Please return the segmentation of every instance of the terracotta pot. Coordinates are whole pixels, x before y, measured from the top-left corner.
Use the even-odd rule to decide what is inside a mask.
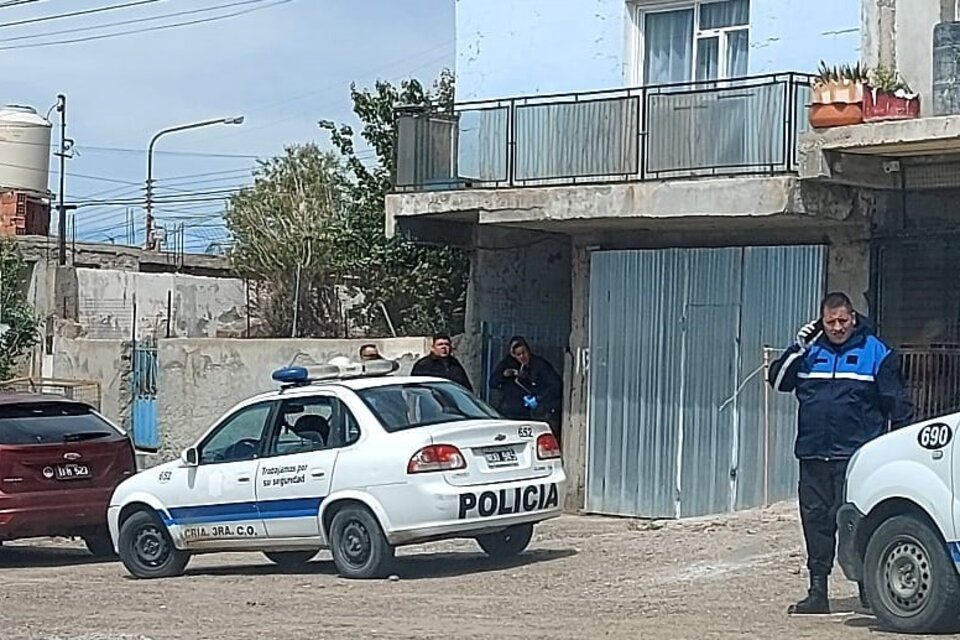
[[[866,87],[863,98],[863,116],[865,121],[897,120],[918,118],[920,114],[920,101],[918,95],[907,97],[899,97],[892,93],[880,91],[874,88]]]
[[[825,128],[858,124],[863,123],[863,110],[860,104],[838,103],[827,104],[812,104],[809,114],[809,123],[814,128]]]

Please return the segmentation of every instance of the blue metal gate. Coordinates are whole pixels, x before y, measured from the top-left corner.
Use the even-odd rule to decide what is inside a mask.
[[[133,378],[132,382],[133,396],[133,405],[132,418],[134,442],[137,448],[156,451],[159,447],[159,436],[157,426],[157,413],[156,409],[157,393],[157,347],[138,345],[134,347],[133,360]]]

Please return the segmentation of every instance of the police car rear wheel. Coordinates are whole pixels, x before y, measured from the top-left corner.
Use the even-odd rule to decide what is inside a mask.
[[[176,576],[182,574],[189,560],[189,554],[175,548],[164,526],[152,515],[144,511],[140,511],[133,514],[123,522],[120,529],[119,544],[120,558],[127,570],[136,577],[146,579]]]
[[[340,575],[347,578],[360,579],[382,578],[388,573],[394,557],[394,547],[388,543],[377,520],[368,509],[357,506],[347,506],[338,511],[333,518],[331,525],[330,545],[334,562]]]
[[[957,621],[956,607],[960,599],[960,582],[953,564],[940,537],[925,521],[910,515],[899,515],[881,524],[873,534],[867,546],[864,561],[864,587],[875,614],[883,625],[898,632],[915,633],[928,633],[947,630]]]
[[[532,538],[533,524],[515,525],[501,532],[479,536],[476,539],[479,545],[487,555],[493,558],[507,558],[517,555],[526,549]]]
[[[306,564],[316,556],[319,550],[314,550],[298,551],[264,552],[264,555],[272,562],[282,568],[287,569],[295,569],[301,567]]]

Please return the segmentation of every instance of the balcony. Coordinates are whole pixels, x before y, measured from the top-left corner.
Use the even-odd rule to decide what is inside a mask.
[[[791,174],[797,171],[796,137],[808,129],[807,113],[811,76],[795,72],[715,81],[653,86],[583,93],[525,97],[457,104],[452,114],[413,109],[397,111],[397,163],[394,185],[397,193],[491,188],[636,182],[699,177]]]

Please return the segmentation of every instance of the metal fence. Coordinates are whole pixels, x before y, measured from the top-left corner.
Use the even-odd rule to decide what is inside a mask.
[[[524,97],[458,104],[451,115],[408,109],[397,111],[397,165],[395,190],[408,191],[629,181],[710,175],[769,174],[792,172],[796,167],[796,139],[807,127],[806,111],[810,97],[810,75],[787,73],[716,81],[674,84],[582,93]]]
[[[101,409],[102,394],[100,382],[91,380],[74,380],[50,378],[41,378],[23,377],[0,382],[0,391],[20,393],[31,393],[49,395],[57,395],[88,404],[98,411]]]
[[[907,348],[899,349],[904,380],[914,405],[915,419],[919,421],[960,411],[960,347],[926,348]]]

